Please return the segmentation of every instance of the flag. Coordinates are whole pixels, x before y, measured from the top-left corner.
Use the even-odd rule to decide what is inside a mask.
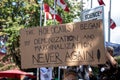
[[[113,29],[116,27],[116,23],[111,19],[110,20],[110,28]]]
[[[48,4],[44,4],[44,11],[47,19],[54,19],[54,15],[55,17],[55,19],[60,23],[62,23],[62,18],[56,13],[55,12],[51,7],[50,8]]]
[[[64,0],[56,0],[57,5],[61,7],[64,11],[69,12],[70,11],[67,5]]]
[[[104,0],[98,0],[99,5],[104,5],[106,4],[102,1]]]

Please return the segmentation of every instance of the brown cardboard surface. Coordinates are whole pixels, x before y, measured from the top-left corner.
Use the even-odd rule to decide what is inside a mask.
[[[92,21],[78,22],[74,23],[62,24],[53,26],[37,27],[25,29],[21,29],[20,32],[20,44],[21,58],[22,68],[31,68],[44,67],[48,67],[53,66],[51,67],[64,66],[69,66],[85,64],[97,64],[104,63],[105,61],[105,55],[104,38],[104,34],[102,20],[94,20]]]

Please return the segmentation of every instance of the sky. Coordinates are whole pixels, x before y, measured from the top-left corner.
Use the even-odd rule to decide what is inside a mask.
[[[111,19],[113,19],[116,24],[116,28],[112,29],[110,29],[111,34],[110,39],[111,37],[110,42],[115,43],[116,43],[120,44],[120,8],[119,10],[120,6],[120,0],[111,0]],[[108,13],[110,6],[109,2],[110,4],[110,0],[103,0],[105,4],[104,9],[104,14],[105,18],[104,16],[105,26],[105,41],[108,41]],[[84,9],[90,9],[91,7],[91,0],[82,0],[85,2],[84,7]],[[92,0],[92,8],[98,7],[99,5],[97,1],[99,0]]]

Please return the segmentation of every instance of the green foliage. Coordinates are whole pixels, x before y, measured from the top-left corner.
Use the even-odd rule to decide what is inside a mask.
[[[3,33],[8,36],[7,45],[7,57],[6,59],[6,55],[3,59],[4,61],[8,58],[11,57],[16,64],[17,65],[20,67],[20,59],[19,40],[20,35],[19,32],[21,28],[26,28],[34,26],[38,26],[39,24],[39,8],[38,4],[34,3],[35,4],[31,4],[27,1],[21,0],[15,0],[13,3],[13,0],[5,0],[0,2],[3,5],[0,8],[1,13],[0,14],[0,26],[2,26],[3,27],[2,32]]]
[[[4,66],[1,62],[0,65],[0,67],[3,67]]]
[[[117,61],[120,66],[120,56],[115,56],[115,58]]]
[[[5,60],[9,57],[13,59],[13,63],[14,61],[20,68],[20,52],[19,48],[20,46],[19,42],[20,34],[19,32],[21,28],[26,28],[38,26],[40,25],[40,9],[41,5],[37,3],[37,0],[0,0],[0,26],[2,26],[3,27],[2,32],[3,33],[8,36],[7,45],[7,54],[5,58],[3,59]],[[80,12],[80,8],[79,10],[80,3],[76,4],[74,5],[76,6],[72,6],[75,4],[69,1],[70,0],[65,0],[69,7],[70,11],[69,13],[64,11],[62,8],[56,5],[56,12],[62,17],[63,21],[63,23],[67,23],[72,22],[74,18],[78,16],[79,18]],[[44,4],[45,3],[49,4],[53,9],[54,7],[54,0],[44,0]],[[47,25],[51,25],[54,24],[54,20],[47,20]],[[42,18],[42,23],[43,26],[44,18]],[[42,14],[42,17],[45,17],[44,16],[44,14]],[[60,24],[57,22],[56,20],[56,24]]]

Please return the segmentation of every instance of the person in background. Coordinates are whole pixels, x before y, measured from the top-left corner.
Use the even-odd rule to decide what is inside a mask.
[[[92,67],[89,65],[80,65],[79,67],[78,74],[80,78],[80,79],[87,80],[97,80],[95,76],[94,75],[93,70],[92,72]]]
[[[72,69],[68,69],[65,73],[63,79],[64,80],[79,80],[78,77],[77,72],[76,71]]]
[[[100,80],[118,80],[120,79],[116,79],[118,78],[117,74],[118,72],[118,68],[117,70],[118,64],[116,60],[115,60],[113,55],[114,51],[113,47],[109,46],[107,46],[106,49],[107,50],[106,55],[106,63],[104,64],[99,65],[99,71],[100,75],[99,73]]]
[[[109,60],[112,65],[113,67],[114,65],[114,67],[118,65],[117,61],[115,60],[113,55],[114,51],[114,48],[110,46],[108,46],[106,47],[107,51],[106,56],[108,62]]]

